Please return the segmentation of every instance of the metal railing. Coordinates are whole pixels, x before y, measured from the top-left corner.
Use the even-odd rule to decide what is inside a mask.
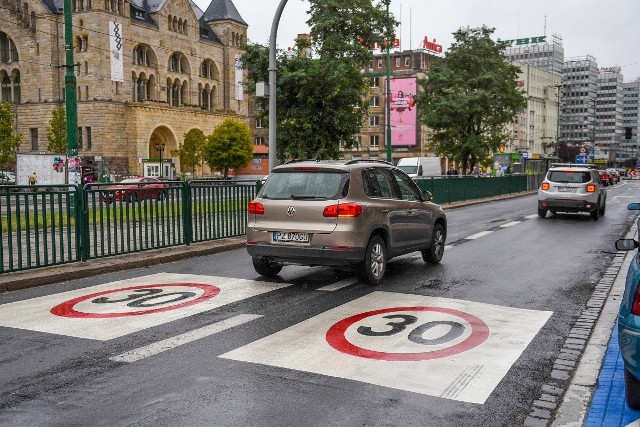
[[[179,181],[163,181],[159,184],[131,183],[52,186],[43,185],[27,186],[0,186],[0,273],[31,269],[131,253],[245,235],[247,219],[247,204],[255,197],[262,181],[192,180],[186,183]],[[415,180],[420,188],[432,192],[436,203],[444,204],[460,201],[516,193],[537,188],[539,178],[521,175],[494,178],[458,177],[454,178],[421,178]]]

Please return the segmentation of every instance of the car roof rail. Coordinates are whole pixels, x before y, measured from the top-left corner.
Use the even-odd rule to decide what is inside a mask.
[[[293,159],[283,163],[285,164],[289,164],[303,162],[320,162],[320,159]]]
[[[565,163],[551,163],[550,166],[553,167],[578,167],[593,168],[597,168],[597,165],[589,164],[566,163]]]
[[[385,160],[379,159],[353,159],[346,162],[345,165],[347,165],[359,163],[380,163],[389,165],[393,166],[393,163],[390,162]]]

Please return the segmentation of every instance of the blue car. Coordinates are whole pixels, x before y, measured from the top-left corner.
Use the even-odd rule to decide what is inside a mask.
[[[619,343],[621,354],[624,362],[625,376],[625,391],[627,405],[633,409],[640,409],[640,281],[640,252],[635,254],[627,272],[624,295],[621,301],[618,317]],[[639,241],[634,239],[618,239],[615,244],[616,249],[629,251],[640,247]],[[628,210],[640,210],[640,203],[632,203],[628,205]],[[638,219],[638,225],[640,230],[640,219]]]

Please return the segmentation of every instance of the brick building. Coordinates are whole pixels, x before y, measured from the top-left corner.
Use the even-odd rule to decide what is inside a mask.
[[[247,24],[241,17],[231,0],[213,0],[204,12],[189,0],[162,0],[158,2],[143,0],[72,0],[75,71],[77,81],[79,154],[83,163],[92,165],[103,174],[175,176],[183,170],[177,151],[188,131],[197,127],[207,134],[225,118],[232,117],[246,121],[249,106],[242,90],[242,71],[236,68],[236,61],[246,41]],[[20,153],[46,153],[48,124],[53,109],[64,104],[65,50],[63,0],[0,0],[0,66],[1,100],[11,102],[16,118],[18,132],[23,136]],[[113,47],[114,40],[120,43],[121,63],[119,72],[113,61],[119,57]]]

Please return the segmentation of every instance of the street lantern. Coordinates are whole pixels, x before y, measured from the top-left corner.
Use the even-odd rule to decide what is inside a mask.
[[[156,152],[157,150],[160,154],[160,171],[159,175],[161,179],[163,175],[162,163],[163,159],[163,152],[165,148],[165,144],[163,143],[157,143],[155,144]]]

